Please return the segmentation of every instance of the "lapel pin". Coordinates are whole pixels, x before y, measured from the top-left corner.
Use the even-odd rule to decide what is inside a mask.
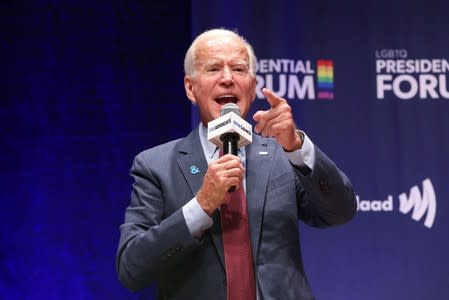
[[[259,155],[268,155],[268,152],[266,151],[259,151]]]
[[[191,174],[195,175],[196,174],[200,173],[200,170],[197,166],[193,165],[191,167],[190,165],[190,170]]]

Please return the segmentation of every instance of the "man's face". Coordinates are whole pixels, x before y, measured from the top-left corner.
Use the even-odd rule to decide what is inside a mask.
[[[198,42],[196,53],[195,72],[193,77],[185,76],[184,81],[187,96],[192,102],[198,106],[202,123],[207,126],[208,122],[219,117],[221,108],[227,103],[233,103],[237,104],[243,118],[247,115],[251,104],[255,97],[256,78],[250,74],[248,53],[244,43],[238,37],[231,35],[219,35],[204,38]]]

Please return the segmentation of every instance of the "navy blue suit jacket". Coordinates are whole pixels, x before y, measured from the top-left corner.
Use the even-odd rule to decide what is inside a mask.
[[[125,222],[121,226],[121,235],[117,253],[116,266],[120,281],[131,290],[137,290],[157,281],[158,299],[226,299],[226,283],[219,213],[218,209],[213,215],[214,225],[198,239],[191,236],[182,212],[182,206],[192,199],[201,187],[207,164],[201,145],[197,127],[186,137],[146,150],[136,156],[131,171],[134,181],[130,204],[125,213]],[[265,138],[255,135],[253,143],[246,147],[246,188],[252,246],[256,278],[261,299],[314,299],[304,271],[300,250],[298,218],[312,226],[322,227],[341,224],[351,219],[356,210],[355,197],[349,180],[323,152],[315,146],[316,160],[313,170],[299,170],[290,163],[283,150],[274,139]],[[191,172],[191,166],[199,167],[200,173]]]

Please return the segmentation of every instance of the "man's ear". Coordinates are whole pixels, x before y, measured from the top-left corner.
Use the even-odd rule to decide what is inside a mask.
[[[189,76],[185,76],[184,79],[184,85],[186,93],[186,94],[188,98],[192,103],[192,104],[196,104],[196,100],[193,91],[193,85],[192,80]]]

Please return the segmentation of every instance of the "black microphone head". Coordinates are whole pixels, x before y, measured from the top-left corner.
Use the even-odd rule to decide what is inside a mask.
[[[234,103],[227,103],[222,107],[220,112],[220,116],[223,116],[230,112],[233,112],[239,116],[241,116],[240,110],[238,106]]]

